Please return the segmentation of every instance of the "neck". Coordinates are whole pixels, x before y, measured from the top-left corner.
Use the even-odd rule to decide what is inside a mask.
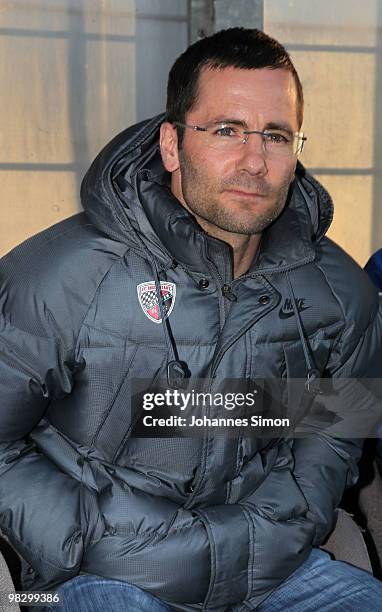
[[[232,249],[233,255],[233,273],[235,279],[248,271],[255,257],[261,238],[261,234],[252,234],[252,235],[233,233],[220,228],[209,222],[193,212],[182,199],[181,203],[195,218],[204,231],[211,236],[229,244]]]
[[[254,234],[250,235],[233,233],[219,228],[200,217],[191,211],[185,206],[193,215],[201,227],[211,236],[229,244],[232,249],[233,255],[233,270],[234,278],[237,278],[247,272],[251,265],[258,249],[261,238],[261,234]]]

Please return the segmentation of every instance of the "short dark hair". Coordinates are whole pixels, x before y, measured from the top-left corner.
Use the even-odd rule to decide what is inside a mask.
[[[245,69],[269,68],[274,69],[281,68],[290,72],[293,76],[296,85],[298,122],[300,128],[303,117],[303,92],[300,80],[289,55],[283,46],[279,42],[257,29],[248,29],[241,27],[235,27],[221,31],[197,41],[186,49],[175,62],[169,73],[167,92],[166,119],[172,123],[177,122],[184,123],[186,114],[194,107],[198,100],[198,82],[201,71],[206,68],[219,69],[230,67]],[[181,145],[184,130],[179,130],[178,134]]]

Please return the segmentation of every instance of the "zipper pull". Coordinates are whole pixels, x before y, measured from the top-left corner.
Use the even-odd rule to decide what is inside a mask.
[[[322,395],[323,391],[320,388],[320,382],[321,380],[319,371],[316,369],[310,369],[307,374],[307,378],[305,382],[305,387],[307,391],[313,395]]]
[[[233,293],[230,285],[226,284],[224,284],[221,289],[222,291],[222,295],[230,301],[232,302],[236,302],[237,300],[237,296]]]

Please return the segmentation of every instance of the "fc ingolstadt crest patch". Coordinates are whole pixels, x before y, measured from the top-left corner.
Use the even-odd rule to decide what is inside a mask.
[[[157,298],[155,282],[153,281],[148,281],[137,286],[138,299],[141,307],[145,315],[152,321],[158,324],[162,322],[161,314]],[[175,303],[176,291],[176,285],[171,282],[160,281],[160,290],[162,302],[165,313],[165,319],[169,316],[173,309]]]

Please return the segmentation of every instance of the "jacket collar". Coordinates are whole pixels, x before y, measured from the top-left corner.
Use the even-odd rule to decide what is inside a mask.
[[[81,191],[83,205],[87,214],[96,226],[111,237],[122,241],[133,248],[150,253],[166,268],[174,259],[191,272],[209,275],[207,262],[209,237],[173,195],[169,187],[169,178],[162,165],[158,144],[159,128],[164,119],[164,114],[126,130],[117,136],[96,158],[84,179]],[[249,272],[255,274],[282,272],[299,266],[315,258],[315,243],[324,235],[332,220],[333,208],[330,197],[321,185],[307,173],[302,165],[298,163],[295,179],[291,186],[285,208],[278,218],[263,234],[260,251],[255,268]]]

